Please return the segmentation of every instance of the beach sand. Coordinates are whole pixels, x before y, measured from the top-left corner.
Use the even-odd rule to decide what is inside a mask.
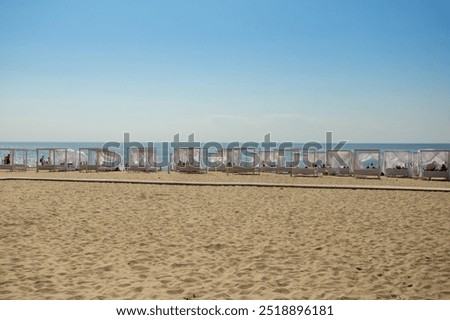
[[[0,181],[0,299],[450,299],[450,194],[441,192],[307,189],[281,188],[148,185],[126,184],[23,181]],[[97,178],[192,181],[222,181],[413,186],[450,188],[450,182],[428,181],[409,179],[361,179],[337,177],[299,178],[270,174],[244,176],[210,173],[206,175],[125,173],[11,173],[2,172],[0,176]]]

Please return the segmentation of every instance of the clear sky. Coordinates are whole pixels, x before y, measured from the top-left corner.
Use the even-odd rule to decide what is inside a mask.
[[[325,141],[325,131],[333,131],[335,138],[359,142],[450,142],[450,1],[247,1],[243,0],[167,1],[24,1],[2,0],[0,7],[0,141],[107,141],[122,138],[124,132],[130,132],[133,140],[150,141],[168,141],[179,132],[183,138],[193,131],[201,141],[262,140],[265,133],[272,132],[272,139],[302,142],[312,140]]]

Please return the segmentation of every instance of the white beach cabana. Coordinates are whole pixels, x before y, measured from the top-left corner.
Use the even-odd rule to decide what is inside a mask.
[[[408,151],[404,151],[384,150],[384,168],[383,173],[388,177],[411,177],[413,173],[412,170],[412,153]]]
[[[114,171],[120,171],[120,166],[121,158],[118,153],[101,148],[80,148],[78,153],[79,159],[79,168],[80,172],[84,171],[86,172],[93,171],[97,172]]]
[[[17,171],[26,171],[29,166],[28,161],[28,154],[29,150],[25,149],[7,148],[2,148],[0,151],[0,170]]]
[[[379,180],[381,173],[381,151],[378,149],[354,149],[354,160],[353,164],[354,176],[358,178],[363,177],[377,177]]]
[[[279,167],[281,162],[280,159],[280,151],[277,149],[272,149],[268,150],[266,149],[262,149],[259,151],[260,165],[260,170],[263,172],[277,172],[277,168]]]
[[[128,162],[126,165],[126,171],[153,172],[160,171],[162,170],[161,166],[158,166],[159,162],[157,154],[157,148],[140,148],[132,147],[127,150],[128,157]]]
[[[450,150],[419,150],[418,154],[419,172],[419,177],[425,179],[440,178],[444,179],[449,180],[449,172],[448,167],[450,159]]]
[[[310,150],[307,152],[303,152],[302,149],[291,149],[291,161],[289,165],[290,171],[291,176],[311,176],[318,177],[322,175],[322,171],[319,168],[319,161],[320,159],[320,166],[324,160],[323,152],[321,152],[314,150]],[[321,160],[319,157],[319,155],[322,155]]]
[[[208,153],[208,170],[217,171],[226,171],[227,157],[226,153],[224,148],[215,148],[213,151]]]
[[[86,155],[72,149],[64,148],[37,148],[36,151],[36,171],[38,172],[43,170],[52,171],[71,171],[79,169],[80,159],[84,160],[86,159]]]
[[[259,155],[255,147],[234,147],[236,148],[227,149],[225,150],[227,157],[227,174],[231,173],[244,174],[260,174],[259,159]]]
[[[202,148],[198,147],[181,147],[174,149],[174,156],[173,158],[174,166],[178,172],[191,173],[206,173],[207,169],[202,163]]]
[[[353,161],[354,153],[350,150],[328,150],[326,153],[326,172],[330,175],[345,176],[349,176],[353,174],[353,165],[354,159]]]

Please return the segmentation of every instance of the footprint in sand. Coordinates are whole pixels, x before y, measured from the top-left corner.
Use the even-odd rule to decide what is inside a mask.
[[[184,289],[170,289],[166,291],[167,294],[174,295],[178,295],[183,293],[184,291]]]
[[[248,284],[242,284],[238,286],[239,289],[246,290],[251,288],[255,285],[251,283]]]

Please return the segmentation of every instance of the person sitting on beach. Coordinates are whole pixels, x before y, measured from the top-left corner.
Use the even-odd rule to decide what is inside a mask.
[[[42,165],[46,164],[45,163],[44,156],[42,156],[39,161],[41,164]]]
[[[440,167],[440,171],[447,171],[447,168],[445,164],[446,163],[442,164],[441,169]]]

